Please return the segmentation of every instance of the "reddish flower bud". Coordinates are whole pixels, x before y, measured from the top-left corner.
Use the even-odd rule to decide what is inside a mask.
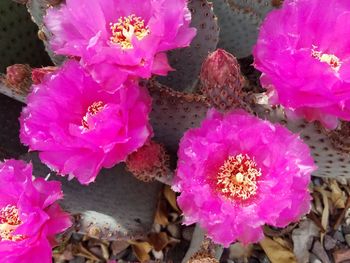
[[[244,83],[244,79],[241,74],[239,64],[234,56],[222,49],[219,49],[210,54],[203,64],[201,69],[200,78],[202,86],[202,91],[208,98],[212,106],[222,111],[227,111],[240,105],[242,100],[241,98],[242,88]]]
[[[24,81],[26,78],[30,77],[31,71],[31,67],[30,69],[29,65],[19,64],[14,64],[14,65],[7,67],[6,79],[9,84],[13,85],[17,85]]]
[[[34,84],[40,84],[45,76],[48,74],[53,72],[57,70],[57,67],[49,66],[48,67],[38,68],[33,69],[32,72],[32,80]]]
[[[152,141],[149,142],[135,152],[128,156],[126,163],[127,168],[134,176],[140,180],[147,182],[152,180],[157,177],[166,177],[168,173],[169,169],[169,156],[166,152],[164,146]]]
[[[29,65],[23,64],[14,64],[14,65],[7,67],[6,71],[5,84],[10,87],[17,91],[17,92],[26,93],[28,92],[31,85],[31,69]]]

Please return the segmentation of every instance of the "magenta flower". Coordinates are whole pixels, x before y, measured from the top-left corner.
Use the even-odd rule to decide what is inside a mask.
[[[346,37],[350,34],[350,2],[334,0],[285,0],[282,8],[271,12],[262,24],[257,44],[254,49],[255,67],[264,73],[260,80],[270,93],[272,104],[282,104],[287,110],[290,115],[305,117],[309,121],[319,120],[325,127],[332,129],[336,127],[339,119],[350,121],[350,39]]]
[[[69,178],[75,177],[83,184],[87,184],[93,181],[102,167],[109,168],[120,162],[125,160],[128,155],[139,148],[148,140],[152,133],[148,120],[148,116],[151,109],[151,99],[146,90],[131,81],[125,82],[122,88],[112,94],[103,91],[99,85],[81,67],[76,61],[69,61],[58,71],[45,77],[41,84],[34,86],[33,93],[29,95],[26,106],[23,111],[20,119],[21,125],[20,137],[22,142],[30,147],[30,150],[40,151],[40,159],[52,169],[57,171],[61,174],[69,174]]]
[[[114,91],[121,84],[125,81],[128,75],[134,75],[145,78],[149,78],[151,74],[166,75],[171,68],[168,63],[165,51],[188,46],[197,31],[190,27],[191,15],[188,9],[186,0],[174,0],[170,1],[162,0],[132,0],[91,0],[82,2],[81,0],[69,0],[58,9],[54,8],[49,10],[45,18],[45,24],[53,34],[51,45],[55,53],[82,58],[82,62],[89,69],[96,80],[105,84],[110,91]]]
[[[55,245],[55,235],[64,231],[72,225],[69,215],[61,210],[60,206],[55,202],[63,197],[60,183],[53,181],[48,182],[41,178],[32,179],[32,165],[21,161],[12,160],[8,160],[0,164],[0,257],[2,263],[24,263],[29,262],[52,263],[52,246]]]
[[[310,209],[310,195],[308,189],[311,174],[316,168],[307,145],[281,125],[274,125],[250,115],[242,110],[238,110],[224,115],[214,110],[210,110],[207,117],[200,128],[192,129],[186,132],[180,143],[178,154],[179,160],[174,185],[174,190],[182,192],[177,201],[185,216],[185,224],[199,223],[206,231],[208,235],[213,241],[227,246],[237,240],[246,244],[259,241],[263,236],[262,225],[267,224],[278,227],[283,227],[291,222],[296,221]]]

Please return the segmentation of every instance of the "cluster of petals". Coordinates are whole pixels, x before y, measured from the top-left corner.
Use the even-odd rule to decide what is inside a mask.
[[[67,0],[65,4],[49,9],[45,18],[45,24],[53,35],[50,41],[52,49],[59,54],[81,58],[82,64],[89,69],[96,81],[104,84],[104,88],[110,91],[117,89],[130,75],[145,78],[149,78],[152,74],[165,75],[172,69],[168,63],[167,57],[165,52],[169,50],[188,46],[196,33],[195,29],[190,27],[191,15],[187,7],[187,0],[144,0],[140,1],[134,0],[91,0],[87,1],[75,0]]]
[[[71,226],[71,220],[69,215],[61,210],[60,206],[55,202],[63,197],[60,183],[53,181],[46,181],[42,178],[33,179],[32,174],[32,165],[21,161],[12,160],[8,160],[0,164],[0,254],[1,262],[6,263],[14,263],[37,262],[48,263],[52,262],[52,246],[55,245],[55,235],[62,232]]]
[[[153,133],[149,123],[149,114],[151,110],[151,99],[146,90],[138,85],[136,81],[129,80],[124,83],[122,88],[111,94],[103,90],[99,84],[85,71],[76,60],[67,61],[57,72],[46,75],[40,84],[33,86],[33,90],[27,99],[27,105],[23,110],[20,120],[21,126],[20,136],[22,143],[29,146],[30,150],[39,151],[40,159],[52,169],[63,175],[69,174],[69,179],[76,177],[83,184],[87,184],[93,181],[102,168],[110,168],[120,162],[125,161],[127,156],[143,145]]]
[[[262,226],[266,224],[278,227],[284,227],[290,223],[296,221],[303,215],[309,211],[311,198],[308,190],[311,174],[316,168],[307,145],[302,142],[298,136],[293,134],[281,125],[275,125],[257,118],[241,110],[236,110],[226,115],[211,109],[200,127],[187,131],[181,141],[178,153],[179,160],[173,188],[182,194],[178,197],[178,203],[184,214],[186,224],[199,223],[206,231],[208,235],[213,241],[226,246],[237,240],[246,244],[259,241],[263,236]],[[219,181],[220,168],[235,156],[245,156],[255,165],[238,167],[242,173],[234,174],[234,170],[229,171],[227,185],[233,184],[237,178],[237,185],[244,180],[246,176],[255,175],[255,188],[249,193],[249,198],[241,198],[237,196],[230,196],[231,187],[226,189]]]
[[[350,2],[335,0],[285,0],[281,8],[270,13],[262,24],[258,40],[254,49],[255,67],[263,73],[261,80],[262,84],[269,91],[272,103],[282,105],[287,109],[287,113],[293,117],[303,117],[310,121],[318,120],[327,128],[332,129],[336,128],[339,119],[350,121],[350,39],[346,36],[350,35]]]

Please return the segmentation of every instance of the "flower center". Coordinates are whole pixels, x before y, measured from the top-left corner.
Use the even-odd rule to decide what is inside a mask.
[[[321,62],[326,63],[335,71],[338,72],[340,68],[342,63],[338,57],[333,54],[325,54],[320,51],[317,51],[314,49],[318,47],[314,46],[313,47],[311,55],[313,58],[317,59]]]
[[[135,36],[139,40],[141,40],[150,33],[149,27],[145,25],[145,21],[141,17],[137,17],[137,16],[133,14],[126,17],[119,18],[117,23],[110,23],[110,28],[112,32],[112,37],[111,35],[110,41],[115,44],[119,44],[123,49],[133,49],[132,41],[132,37]]]
[[[15,241],[19,241],[24,239],[24,236],[20,235],[14,235],[12,234],[16,229],[22,222],[19,218],[19,214],[18,210],[16,206],[8,205],[0,210],[0,241],[5,240]]]
[[[232,200],[246,200],[253,196],[257,193],[257,178],[261,176],[261,170],[257,166],[256,162],[252,159],[246,154],[239,154],[235,156],[230,156],[219,169],[216,182],[216,188],[219,193],[228,198]]]
[[[89,106],[85,115],[82,120],[82,126],[87,129],[89,129],[88,120],[89,117],[94,115],[96,114],[103,109],[105,105],[104,104],[102,101],[97,101],[99,102],[95,102]]]

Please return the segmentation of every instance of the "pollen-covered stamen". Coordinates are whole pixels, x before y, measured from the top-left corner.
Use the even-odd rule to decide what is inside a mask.
[[[111,35],[110,41],[115,44],[119,44],[123,49],[133,49],[132,41],[132,37],[135,36],[139,40],[141,40],[150,33],[149,27],[145,25],[145,21],[141,17],[137,17],[137,16],[133,14],[126,17],[119,18],[117,23],[110,23],[110,28],[112,32],[112,37]]]
[[[240,154],[235,156],[229,156],[222,166],[219,168],[219,172],[216,179],[216,188],[219,193],[228,198],[232,200],[246,200],[253,196],[257,193],[257,180],[261,175],[261,170],[257,166],[256,162],[247,155]]]
[[[13,233],[20,224],[22,223],[19,217],[19,212],[16,206],[11,205],[7,205],[7,206],[0,209],[0,242],[1,240],[5,240],[18,241],[24,239],[24,236],[20,235],[13,235]]]
[[[96,114],[103,109],[105,105],[102,101],[97,101],[99,102],[95,102],[88,107],[87,112],[83,118],[82,121],[82,126],[87,129],[89,129],[88,121],[88,117]]]
[[[342,63],[338,57],[333,54],[325,54],[319,51],[316,51],[316,46],[313,46],[313,48],[311,54],[312,57],[319,60],[320,62],[327,63],[334,71],[338,72],[340,68]]]

